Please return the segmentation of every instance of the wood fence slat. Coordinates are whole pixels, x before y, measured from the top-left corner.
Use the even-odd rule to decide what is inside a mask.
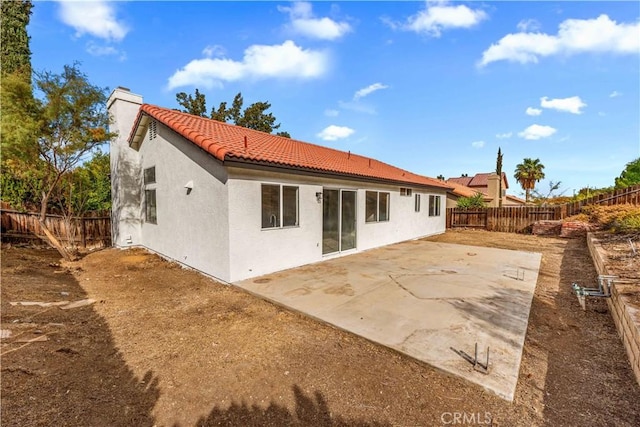
[[[111,220],[109,216],[89,217],[71,217],[68,222],[60,215],[47,215],[45,222],[53,234],[62,241],[84,248],[96,246],[111,246],[110,226]],[[39,213],[21,212],[12,210],[2,209],[1,216],[2,236],[29,239],[37,238],[46,239],[39,221]]]
[[[447,228],[468,227],[483,228],[490,231],[496,231],[522,233],[535,222],[541,220],[560,220],[580,213],[583,207],[593,204],[613,205],[627,203],[640,204],[640,184],[624,189],[616,190],[612,192],[598,195],[582,200],[558,206],[511,206],[499,208],[446,208],[447,221]]]

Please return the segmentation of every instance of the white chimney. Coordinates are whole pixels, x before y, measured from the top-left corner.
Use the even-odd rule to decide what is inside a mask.
[[[112,245],[119,247],[123,247],[140,244],[140,231],[142,220],[141,175],[140,157],[138,152],[129,147],[128,139],[143,100],[142,96],[132,93],[128,88],[116,87],[108,98],[107,107],[110,117],[110,131],[117,132],[117,137],[112,140],[110,144],[111,185],[112,193]]]

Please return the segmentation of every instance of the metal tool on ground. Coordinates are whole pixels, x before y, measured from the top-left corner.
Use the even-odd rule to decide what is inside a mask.
[[[474,370],[478,371],[484,374],[488,374],[489,358],[490,351],[489,346],[487,346],[486,355],[486,363],[483,363],[478,360],[478,342],[475,343],[474,357],[472,357],[462,350],[458,350],[452,347],[450,347],[454,352],[466,360],[473,365]]]
[[[598,275],[598,288],[583,287],[574,282],[572,283],[572,287],[577,296],[579,303],[583,310],[586,310],[586,297],[611,298],[611,289],[614,279],[617,279],[617,276],[607,275]]]

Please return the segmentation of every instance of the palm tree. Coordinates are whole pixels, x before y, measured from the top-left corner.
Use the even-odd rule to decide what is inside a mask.
[[[525,199],[527,203],[529,202],[530,192],[534,188],[536,183],[545,177],[543,170],[545,166],[541,164],[539,159],[524,158],[523,163],[516,165],[514,177],[520,184],[525,191]]]

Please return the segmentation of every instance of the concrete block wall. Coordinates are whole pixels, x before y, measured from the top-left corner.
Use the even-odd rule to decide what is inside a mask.
[[[636,299],[640,298],[640,283],[614,282],[611,298],[607,300],[608,305],[618,332],[622,340],[635,376],[638,383],[640,386],[640,310],[631,304],[632,298]],[[607,257],[598,240],[589,232],[587,235],[587,244],[598,273],[606,275],[612,274],[607,264]]]

